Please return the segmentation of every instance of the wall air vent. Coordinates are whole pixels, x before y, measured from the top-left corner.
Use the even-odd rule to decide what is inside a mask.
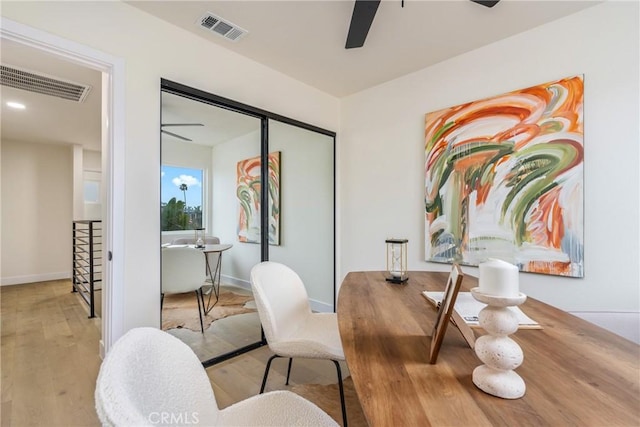
[[[11,66],[4,65],[0,65],[0,85],[28,91],[70,100],[77,102],[83,102],[91,89],[91,86],[70,82],[51,76],[26,70]]]
[[[248,31],[209,12],[208,12],[200,18],[197,23],[201,28],[233,41],[237,41],[249,32]]]

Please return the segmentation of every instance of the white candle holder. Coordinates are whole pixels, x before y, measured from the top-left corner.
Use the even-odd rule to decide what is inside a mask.
[[[475,299],[488,305],[479,312],[479,322],[488,334],[477,339],[474,346],[477,357],[485,364],[475,368],[472,377],[473,383],[484,392],[496,396],[507,399],[516,399],[521,397],[525,394],[526,386],[523,380],[514,370],[522,364],[524,358],[522,350],[518,344],[507,336],[517,331],[519,323],[516,315],[507,307],[521,305],[526,299],[526,295],[522,293],[513,297],[488,295],[480,292],[478,288],[474,288],[470,290]]]

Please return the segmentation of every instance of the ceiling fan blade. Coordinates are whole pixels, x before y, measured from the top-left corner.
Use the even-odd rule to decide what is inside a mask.
[[[380,3],[380,0],[356,0],[354,6],[350,25],[345,47],[347,49],[362,47],[364,43]]]
[[[480,4],[489,8],[491,8],[497,4],[500,0],[470,0],[476,3]]]
[[[160,131],[163,133],[169,135],[182,140],[192,142],[192,140],[188,138],[184,137],[168,131],[162,130]]]
[[[161,127],[180,126],[204,126],[204,124],[198,123],[172,123],[170,124],[161,124]]]

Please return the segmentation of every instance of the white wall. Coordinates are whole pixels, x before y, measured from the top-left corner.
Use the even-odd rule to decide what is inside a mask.
[[[99,183],[100,191],[101,193],[103,185],[102,181],[101,158],[101,151],[83,150],[82,160],[83,178],[84,181],[94,181]],[[84,199],[84,215],[83,219],[94,220],[98,220],[102,219],[102,204],[99,202],[88,202]]]
[[[8,141],[4,140],[1,143],[1,236],[1,284],[6,285],[67,278],[71,277],[72,251],[73,187],[73,155],[71,146]]]
[[[281,151],[280,198],[281,213],[280,218],[280,245],[269,247],[269,259],[289,266],[301,277],[307,290],[312,309],[317,311],[330,312],[334,310],[333,207],[334,202],[333,181],[333,138],[328,136],[275,121],[269,121],[269,138],[270,152]]]
[[[84,181],[84,174],[83,165],[84,161],[83,156],[84,151],[80,145],[76,144],[72,146],[72,156],[73,160],[72,173],[73,215],[73,220],[80,220],[84,219],[84,199],[83,195]]]
[[[213,203],[213,221],[212,234],[220,238],[221,243],[230,243],[234,246],[225,252],[222,259],[222,274],[227,281],[243,287],[250,288],[249,276],[251,268],[261,260],[260,244],[238,242],[237,236],[238,218],[238,200],[236,196],[236,170],[237,162],[249,158],[260,156],[261,146],[261,134],[259,130],[215,146],[213,152],[213,185],[212,189]]]
[[[303,280],[314,310],[328,312],[333,311],[333,177],[333,145],[330,137],[274,121],[269,121],[269,138],[270,152],[281,151],[280,198],[280,244],[269,246],[269,260],[284,263],[294,269]],[[235,245],[223,255],[222,274],[227,281],[250,289],[249,275],[251,268],[261,259],[260,244],[239,242],[237,235],[239,207],[236,195],[237,162],[242,160],[260,155],[260,132],[256,131],[214,147],[213,162],[213,200],[214,234],[220,238],[222,243],[231,243]]]
[[[160,243],[158,207],[159,203],[160,127],[160,79],[165,78],[328,129],[337,129],[339,122],[339,100],[253,61],[249,60],[121,2],[3,2],[1,12],[3,17],[34,27],[124,59],[126,76],[125,87],[126,108],[125,117],[125,188],[114,190],[124,192],[125,217],[124,254],[113,254],[125,257],[123,325],[125,329],[140,326],[159,326],[160,316],[159,282],[160,268],[158,247]]]
[[[83,150],[83,169],[86,171],[90,171],[101,172],[101,161],[102,159],[101,152],[97,151],[89,150]]]
[[[85,182],[96,182],[100,189],[102,186],[101,161],[101,153],[97,151],[85,150],[79,145],[76,144],[72,146],[73,158],[73,220],[101,220],[102,203],[98,202],[88,202],[85,198]],[[97,198],[101,197],[98,190]]]
[[[342,125],[340,133],[341,275],[354,270],[384,269],[384,239],[392,236],[409,238],[409,268],[419,270],[445,270],[449,266],[424,262],[424,119],[427,112],[576,74],[585,74],[585,181],[585,279],[575,279],[523,273],[520,277],[522,290],[531,296],[571,312],[596,312],[589,318],[607,318],[612,312],[623,321],[614,328],[621,334],[639,342],[640,281],[639,272],[639,117],[639,11],[637,2],[612,2],[593,7],[576,14],[457,57],[344,99],[342,105]],[[477,268],[464,268],[466,272],[477,276]]]

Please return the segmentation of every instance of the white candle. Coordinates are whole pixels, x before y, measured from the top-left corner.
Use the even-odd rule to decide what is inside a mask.
[[[479,265],[479,292],[489,295],[508,297],[515,297],[519,295],[519,269],[514,265],[504,261],[496,259],[491,259]]]

